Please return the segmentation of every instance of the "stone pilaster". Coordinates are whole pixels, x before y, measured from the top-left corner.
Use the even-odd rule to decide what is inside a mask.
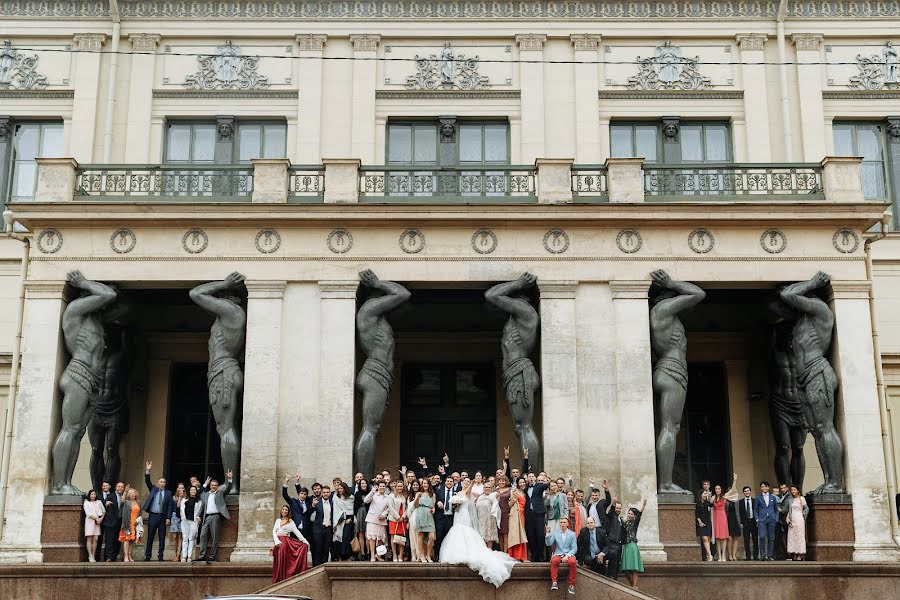
[[[240,507],[237,542],[229,560],[233,562],[264,562],[269,560],[269,550],[272,544],[271,527],[276,514],[276,492],[279,488],[276,474],[278,417],[279,405],[283,299],[286,281],[257,281],[249,280],[244,283],[248,291],[247,320],[240,469]]]
[[[298,103],[297,160],[299,164],[318,164],[321,160],[321,138],[322,96],[321,91],[323,83],[323,50],[328,36],[319,34],[298,34],[295,38],[299,47],[299,81],[301,82]]]
[[[795,43],[799,91],[802,99],[799,103],[801,116],[800,127],[795,128],[803,134],[803,162],[819,162],[826,154],[824,108],[822,96],[822,63],[821,46],[824,35],[816,33],[796,33],[791,35],[791,40]]]
[[[647,498],[647,508],[641,519],[640,545],[645,561],[665,561],[666,554],[660,542],[655,451],[655,439],[648,296],[650,280],[634,281],[611,281],[616,339],[616,380],[619,415],[619,458],[621,489],[618,494],[625,508],[639,503],[642,498]]]
[[[14,124],[11,117],[4,115],[0,115],[0,165],[9,165],[12,151],[14,135]],[[0,169],[0,190],[5,191],[9,189],[9,185],[10,169]],[[5,207],[0,202],[0,212]]]
[[[97,108],[99,104],[99,93],[101,49],[105,39],[105,34],[86,33],[88,34],[75,34],[73,38],[77,52],[74,56],[73,79],[72,84],[74,91],[71,125],[71,134],[67,136],[70,141],[70,155],[82,163],[92,163],[95,134],[97,127]]]
[[[352,474],[354,436],[355,324],[356,296],[359,283],[355,280],[347,281],[319,281],[321,300],[320,324],[321,334],[318,426],[318,435],[315,446],[320,457],[316,477],[328,482],[335,474]]]
[[[128,35],[132,50],[129,86],[125,152],[125,164],[144,164],[158,161],[162,157],[150,157],[151,135],[152,93],[153,89],[157,46],[161,38],[159,34],[138,33]]]
[[[767,86],[764,61],[765,57],[764,51],[767,35],[763,33],[744,33],[735,35],[739,47],[744,95],[744,109],[747,129],[754,134],[747,138],[747,155],[748,162],[764,163],[771,162],[771,154],[767,92]]]
[[[351,131],[351,154],[361,160],[363,164],[372,164],[375,160],[376,121],[375,114],[375,100],[377,65],[377,46],[380,40],[380,35],[350,35],[354,50],[352,98]]]
[[[579,422],[577,389],[578,375],[576,356],[576,339],[575,298],[577,281],[539,281],[540,299],[540,325],[541,329],[540,352],[543,458],[543,470],[555,474],[572,473],[576,482],[581,480],[580,463],[579,429],[574,425]]]
[[[547,38],[546,34],[521,34],[514,36],[519,47],[520,74],[522,129],[522,163],[530,164],[545,152],[544,77],[542,61],[543,57],[543,45]]]
[[[838,397],[835,402],[836,425],[844,444],[844,477],[846,491],[852,496],[855,537],[853,560],[886,562],[900,560],[900,554],[891,537],[890,521],[893,517],[893,499],[886,496],[885,488],[887,477],[881,438],[877,433],[881,428],[870,318],[869,295],[871,291],[871,281],[832,281],[832,308],[835,318],[832,364],[839,380]]]
[[[25,284],[26,295],[23,332],[24,345],[21,357],[20,383],[17,394],[6,505],[5,525],[0,543],[0,562],[42,562],[41,533],[42,511],[50,473],[49,451],[56,432],[59,395],[57,389],[58,376],[63,366],[64,351],[60,329],[61,316],[65,306],[63,294],[66,285],[64,281],[30,281]]]
[[[601,36],[588,34],[572,34],[569,38],[574,47],[575,73],[575,134],[576,140],[575,162],[582,164],[597,164],[602,162],[602,155],[600,138],[601,134],[598,97],[599,81],[598,49]]]

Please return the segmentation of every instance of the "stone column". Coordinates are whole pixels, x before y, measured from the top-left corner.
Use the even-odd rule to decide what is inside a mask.
[[[240,507],[237,542],[230,558],[232,562],[265,562],[270,560],[269,551],[272,545],[271,527],[276,515],[276,493],[280,488],[276,472],[277,460],[277,440],[280,381],[282,308],[286,281],[248,281],[244,282],[248,291],[246,342],[240,468]]]
[[[105,38],[105,34],[80,33],[73,36],[76,52],[74,58],[73,81],[74,95],[72,113],[70,141],[70,155],[80,162],[85,163],[92,162],[95,134],[97,127],[97,111],[99,91],[101,51]]]
[[[521,160],[523,164],[532,164],[537,157],[544,155],[545,137],[543,65],[541,63],[543,56],[543,45],[547,38],[546,34],[519,34],[514,37],[519,47],[520,71],[522,130],[522,155]]]
[[[360,158],[363,164],[373,164],[375,155],[375,99],[377,68],[377,46],[380,40],[380,35],[350,35],[354,50],[351,128],[352,135],[351,152],[353,156]]]
[[[762,163],[772,162],[769,129],[769,120],[766,77],[764,61],[765,56],[764,49],[767,35],[763,33],[743,33],[735,35],[740,51],[740,55],[744,95],[744,109],[747,129],[754,133],[747,141],[747,162]]]
[[[855,539],[853,560],[886,562],[900,560],[900,552],[891,537],[890,521],[893,517],[893,498],[888,498],[885,493],[887,476],[881,439],[877,432],[881,431],[879,404],[875,372],[869,301],[871,283],[867,281],[832,281],[832,307],[835,317],[832,363],[839,380],[838,397],[835,402],[836,423],[844,445],[845,487],[852,498]]]
[[[62,368],[63,348],[60,325],[65,304],[63,294],[66,285],[64,281],[30,281],[25,284],[26,295],[23,332],[24,345],[21,357],[20,383],[16,403],[11,450],[5,520],[5,525],[0,543],[0,562],[42,562],[41,534],[42,512],[50,474],[50,448],[56,433],[59,395],[57,388],[57,377]]]
[[[642,498],[647,498],[647,508],[641,519],[640,547],[645,561],[666,561],[666,554],[660,542],[655,451],[655,438],[651,359],[648,290],[651,282],[647,280],[635,281],[611,281],[616,339],[616,377],[619,423],[619,458],[621,478],[621,489],[618,494],[625,508],[639,503]]]
[[[9,185],[10,169],[5,168],[5,165],[9,165],[12,151],[14,135],[14,124],[11,117],[4,115],[0,115],[0,165],[4,165],[4,168],[0,169],[0,190],[5,191],[9,189]],[[6,207],[0,201],[0,212]]]
[[[574,47],[575,73],[575,128],[576,143],[575,162],[582,164],[599,164],[602,160],[600,138],[601,134],[598,97],[599,81],[598,49],[601,36],[589,34],[571,34],[570,40]]]
[[[150,156],[151,118],[153,98],[152,94],[155,77],[155,68],[156,48],[161,38],[159,34],[136,33],[129,35],[132,50],[129,86],[124,164],[143,164],[161,161],[162,156]]]
[[[542,420],[543,470],[557,474],[572,473],[575,481],[581,481],[579,431],[576,425],[579,421],[577,383],[575,297],[577,281],[539,281],[541,338],[540,343],[540,361]]]
[[[318,164],[321,160],[321,111],[323,80],[323,67],[322,54],[328,36],[321,34],[298,34],[295,38],[299,46],[299,80],[298,115],[297,160],[299,164]]]
[[[354,427],[355,333],[356,296],[359,283],[354,281],[320,281],[321,307],[320,319],[321,327],[320,377],[319,384],[318,438],[314,446],[319,457],[318,471],[314,474],[323,481],[328,481],[336,474],[352,474],[353,464]]]
[[[790,36],[796,47],[796,54],[798,78],[798,84],[802,97],[800,104],[800,126],[795,129],[802,132],[803,144],[803,161],[808,162],[818,162],[826,155],[824,106],[822,96],[822,67],[818,63],[822,62],[820,49],[823,38],[823,34],[813,33],[795,33]]]

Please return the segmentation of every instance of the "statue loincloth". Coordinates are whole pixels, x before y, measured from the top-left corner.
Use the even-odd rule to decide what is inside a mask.
[[[803,391],[804,400],[807,405],[815,404],[814,398],[822,395],[825,405],[829,407],[833,405],[836,388],[836,378],[830,364],[825,357],[821,356],[807,363],[797,377],[798,385]]]
[[[88,364],[74,357],[68,364],[63,373],[67,376],[86,392],[89,394],[91,405],[95,404],[102,383],[102,379],[100,375],[91,369]]]
[[[383,362],[375,358],[370,357],[366,359],[360,370],[359,375],[365,373],[382,387],[385,392],[389,392],[393,381],[393,373]]]
[[[533,401],[534,391],[540,383],[539,375],[529,358],[516,358],[503,370],[503,384],[507,392],[508,404],[513,405],[521,401],[524,408],[530,407]]]
[[[799,401],[790,400],[779,394],[771,393],[769,399],[771,409],[775,417],[779,419],[791,427],[798,427],[807,428],[806,420],[801,405]]]
[[[221,357],[209,364],[207,379],[210,403],[214,407],[220,402],[223,409],[228,409],[231,404],[232,395],[242,375],[240,365],[236,359],[229,357]]]
[[[666,374],[678,382],[685,391],[688,383],[688,375],[686,363],[677,359],[669,357],[662,357],[657,360],[654,366],[654,370],[659,370]]]

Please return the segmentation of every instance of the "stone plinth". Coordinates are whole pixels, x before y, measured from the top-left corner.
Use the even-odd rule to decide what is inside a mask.
[[[83,562],[87,560],[87,554],[85,545],[84,528],[85,515],[82,506],[83,501],[80,496],[59,496],[47,498],[44,503],[41,527],[41,545],[44,562]]]
[[[324,178],[324,203],[357,203],[359,198],[359,169],[362,163],[357,159],[323,159],[325,173]]]
[[[660,503],[659,505],[659,539],[663,546],[669,561],[699,561],[700,551],[695,531],[695,503]]]
[[[835,157],[829,156],[821,161],[823,171],[822,176],[826,202],[865,202],[861,179],[861,157]]]
[[[78,162],[73,158],[36,158],[38,167],[37,188],[35,194],[35,202],[73,202]]]
[[[535,162],[537,185],[538,202],[544,204],[571,203],[573,199],[571,176],[571,169],[574,159],[556,159],[538,158]]]
[[[288,170],[291,162],[287,159],[251,159],[254,171],[253,176],[253,189],[251,203],[287,203],[288,193]]]
[[[608,158],[605,163],[607,171],[607,182],[609,201],[613,203],[623,202],[627,203],[644,201],[644,192],[642,170],[644,158]]]
[[[828,502],[828,498],[817,498],[813,496],[806,496],[810,509],[809,517],[807,523],[807,559],[820,562],[825,561],[848,561],[853,559],[855,536],[853,517],[853,507],[849,500],[834,502]]]

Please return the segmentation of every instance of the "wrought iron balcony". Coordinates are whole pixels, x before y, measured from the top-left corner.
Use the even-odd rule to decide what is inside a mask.
[[[825,200],[822,176],[823,170],[822,164],[727,164],[721,165],[709,164],[649,165],[645,163],[643,167],[645,201],[737,200]]]
[[[227,166],[209,165],[200,166],[174,165],[81,165],[77,167],[74,195],[79,199],[125,199],[132,201],[145,199],[156,201],[161,199],[177,201],[231,201],[250,202],[253,189],[254,167],[242,165]]]
[[[535,168],[531,166],[515,166],[500,165],[488,167],[430,168],[386,166],[361,166],[359,173],[359,202],[376,203],[434,201],[453,203],[537,203],[535,184]]]
[[[577,203],[582,202],[603,202],[608,201],[608,187],[607,170],[605,165],[573,165],[571,169],[571,185],[573,201]]]
[[[323,165],[292,165],[288,170],[288,203],[315,203],[322,202],[324,191],[324,181],[325,173]]]

